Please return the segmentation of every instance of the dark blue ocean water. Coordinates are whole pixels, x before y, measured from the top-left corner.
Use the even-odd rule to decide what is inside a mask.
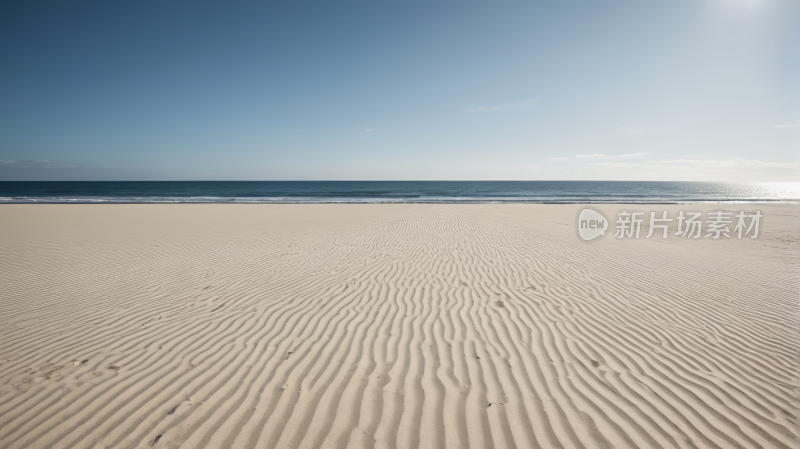
[[[22,182],[0,181],[0,203],[216,203],[220,202],[249,203],[485,203],[681,203],[708,202],[800,202],[800,183],[723,183],[701,182],[533,181],[194,181],[84,182],[80,181],[58,182]]]

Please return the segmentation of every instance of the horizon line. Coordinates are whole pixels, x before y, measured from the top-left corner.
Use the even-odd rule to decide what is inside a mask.
[[[189,180],[0,180],[0,182],[677,182],[681,183],[696,182],[721,183],[800,183],[800,181],[725,181],[711,180],[707,181],[699,180],[610,180],[592,179],[584,180],[568,179],[514,180],[504,180],[500,179],[496,180],[480,180],[458,179],[451,180],[443,179],[407,180],[399,180],[395,179],[387,180],[364,180],[360,179],[344,180],[335,180],[323,179],[319,180],[305,179],[283,180],[214,180],[193,179]]]

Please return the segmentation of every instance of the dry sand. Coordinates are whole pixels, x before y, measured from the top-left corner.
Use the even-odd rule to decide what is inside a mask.
[[[759,239],[619,241],[610,236],[590,245],[578,240],[573,225],[579,205],[2,205],[0,219],[0,448],[227,448],[316,447],[725,448],[800,448],[798,243],[800,208],[788,205],[736,207],[765,213]],[[643,210],[678,210],[677,206],[636,206]],[[622,205],[601,206],[611,217]]]

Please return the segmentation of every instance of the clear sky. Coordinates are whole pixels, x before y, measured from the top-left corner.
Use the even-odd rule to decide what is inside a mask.
[[[0,11],[0,180],[217,179],[284,180],[518,179],[800,181],[800,3],[796,0],[679,0],[507,2],[432,1],[302,2],[102,1],[3,1]]]

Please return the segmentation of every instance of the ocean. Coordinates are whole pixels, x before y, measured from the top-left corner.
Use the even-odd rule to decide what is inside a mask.
[[[685,203],[800,202],[800,183],[653,182],[633,181],[56,181],[48,182],[0,181],[0,204],[5,203],[631,203],[666,204]]]

